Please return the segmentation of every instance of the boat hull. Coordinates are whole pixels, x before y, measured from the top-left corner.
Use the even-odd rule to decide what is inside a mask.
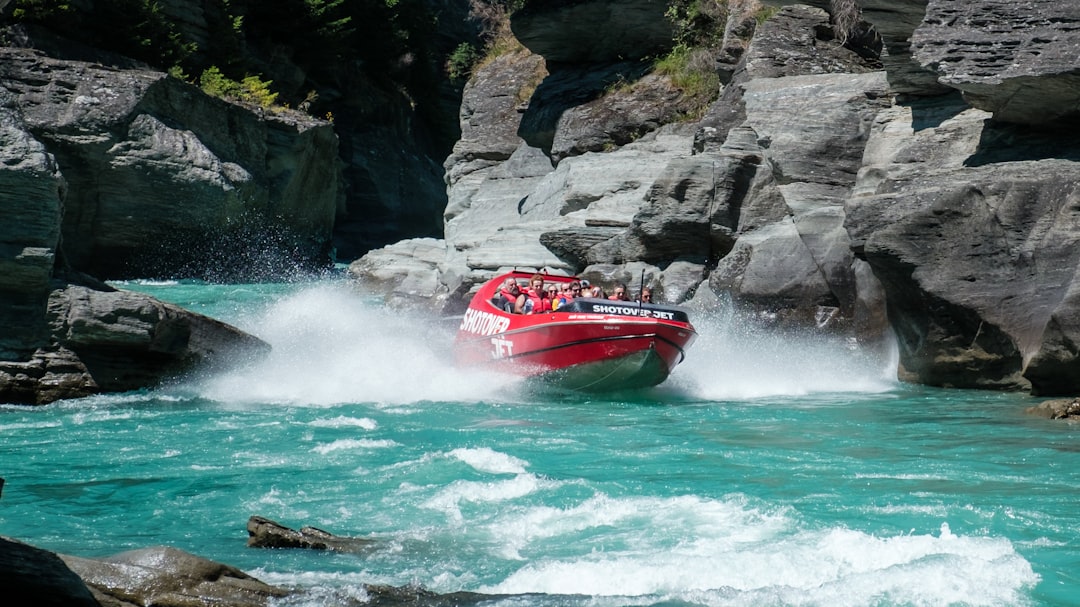
[[[638,388],[656,385],[664,381],[675,366],[683,360],[685,350],[694,338],[693,332],[684,328],[665,326],[655,321],[606,317],[598,318],[580,318],[556,313],[550,315],[546,323],[488,336],[458,340],[458,363],[466,365],[484,365],[521,376],[540,378],[570,389],[581,390],[604,390]]]
[[[665,381],[672,371],[685,358],[685,351],[697,337],[684,312],[673,307],[657,306],[599,300],[582,300],[575,303],[574,310],[525,315],[506,313],[491,303],[492,284],[501,284],[506,275],[492,281],[475,296],[461,324],[455,346],[455,354],[458,365],[488,368],[557,385],[564,388],[586,391],[604,391],[650,387]],[[573,280],[565,277],[549,277],[557,280]]]

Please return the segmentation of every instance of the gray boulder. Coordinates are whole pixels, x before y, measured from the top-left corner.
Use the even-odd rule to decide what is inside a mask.
[[[266,548],[296,548],[355,553],[369,551],[375,544],[374,540],[362,538],[339,536],[315,527],[305,526],[298,530],[291,529],[264,517],[258,516],[250,516],[246,527],[249,535],[247,546],[251,547]]]
[[[266,607],[276,600],[293,594],[288,590],[268,585],[233,567],[205,559],[175,548],[159,546],[125,552],[103,559],[89,559],[72,556],[63,556],[63,561],[91,588],[101,604],[113,606],[140,606],[183,607],[211,604],[232,607]]]
[[[270,347],[260,340],[224,323],[141,294],[111,289],[104,285],[55,284],[48,299],[48,312],[44,313],[46,338],[36,342],[23,342],[22,347],[36,346],[29,355],[0,360],[0,402],[39,404],[104,392],[118,392],[153,386],[198,370],[223,369],[242,364],[266,353]]]

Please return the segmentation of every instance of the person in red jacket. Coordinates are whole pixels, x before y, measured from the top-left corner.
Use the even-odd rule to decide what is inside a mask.
[[[552,311],[552,300],[548,297],[544,287],[544,277],[540,274],[534,274],[530,279],[528,287],[524,290],[524,294],[527,299],[524,306],[524,313],[529,314],[543,313]]]
[[[553,310],[558,310],[571,303],[576,298],[582,296],[582,291],[581,282],[575,281],[568,283],[563,283],[560,291],[553,305]]]
[[[519,314],[523,313],[523,309],[526,302],[526,297],[515,279],[511,277],[506,279],[495,297],[495,304],[506,312]]]

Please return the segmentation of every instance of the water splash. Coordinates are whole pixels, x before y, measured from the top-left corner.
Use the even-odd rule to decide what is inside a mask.
[[[401,405],[425,401],[516,400],[527,390],[517,378],[456,368],[452,361],[452,341],[456,324],[418,313],[389,309],[366,299],[346,282],[322,281],[285,294],[256,314],[226,320],[271,343],[274,352],[266,359],[234,372],[202,380],[196,389],[200,395],[223,402],[265,402],[321,406],[354,402],[370,402]],[[818,333],[783,331],[730,315],[710,317],[698,315],[693,319],[700,335],[684,361],[658,393],[721,401],[842,392],[878,393],[896,387],[896,348],[869,350],[837,337]]]
[[[316,406],[361,402],[388,404],[404,404],[425,401],[477,401],[505,395],[515,378],[461,370],[454,366],[451,355],[452,331],[437,319],[406,312],[388,310],[367,301],[350,285],[326,282],[283,297],[253,318],[240,319],[234,323],[269,343],[273,349],[267,358],[226,374],[200,379],[193,388],[201,395],[217,401],[235,403],[271,403]]]
[[[890,342],[877,349],[866,348],[846,338],[807,331],[786,330],[763,326],[755,321],[734,315],[694,318],[699,335],[684,363],[677,368],[668,383],[682,391],[709,400],[743,400],[774,396],[802,396],[810,394],[847,392],[874,393],[889,391],[896,387],[897,356],[895,343]]]

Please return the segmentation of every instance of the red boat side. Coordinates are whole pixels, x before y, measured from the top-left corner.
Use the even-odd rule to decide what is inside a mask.
[[[683,309],[672,306],[582,298],[560,310],[535,314],[510,314],[494,303],[499,288],[509,276],[526,283],[532,273],[512,272],[494,278],[483,285],[473,298],[459,328],[455,348],[457,364],[468,366],[483,366],[525,377],[536,377],[570,389],[594,391],[648,387],[661,383],[684,358],[686,350],[696,338],[696,333]],[[574,281],[574,277],[545,275],[545,282],[558,284]]]

